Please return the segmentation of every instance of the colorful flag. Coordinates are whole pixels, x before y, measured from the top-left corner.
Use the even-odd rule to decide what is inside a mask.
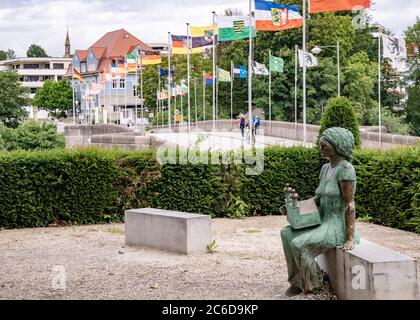
[[[281,58],[270,55],[269,60],[269,68],[270,72],[281,72],[281,74],[284,70],[284,60]]]
[[[249,17],[245,16],[217,16],[217,22],[219,34],[219,41],[230,41],[249,38],[250,32],[251,32],[252,37],[256,37],[255,24],[255,20],[256,19],[252,18],[250,26],[249,21]]]
[[[161,77],[166,76],[168,76],[169,72],[170,71],[160,68],[159,71],[159,73]],[[176,72],[175,70],[171,70],[171,74],[175,74]]]
[[[407,58],[407,53],[406,44],[404,38],[391,37],[387,35],[383,34],[382,36],[383,42],[383,54],[384,58],[395,59],[403,59]]]
[[[310,0],[309,11],[311,13],[326,12],[345,11],[360,10],[365,8],[369,8],[371,5],[371,0]]]
[[[80,82],[84,82],[83,78],[79,72],[77,70],[73,69],[73,78],[75,78],[79,80]]]
[[[269,75],[269,72],[265,65],[257,62],[255,61],[253,61],[253,73],[257,75]]]
[[[234,65],[233,72],[234,78],[238,78],[245,79],[247,78],[247,68],[246,66]]]
[[[221,82],[231,82],[231,77],[230,72],[227,71],[220,68],[218,68],[218,81]]]
[[[317,59],[314,54],[306,52],[305,58],[306,60],[306,67],[314,67],[318,65],[318,63]],[[303,67],[303,62],[304,54],[303,50],[298,49],[299,61],[300,68],[301,67]]]
[[[188,41],[187,36],[171,35],[172,39],[172,54],[187,54],[187,45]],[[190,54],[195,54],[202,53],[203,51],[203,47],[191,47],[190,45]]]
[[[159,64],[162,62],[161,57],[159,54],[154,54],[152,55],[145,55],[141,57],[141,61],[138,62],[142,64],[143,65],[154,65]]]
[[[191,33],[191,37],[212,37],[213,35],[213,26],[192,26],[190,27]],[[217,37],[218,33],[218,28],[219,27],[215,26],[215,34]]]
[[[133,53],[132,53],[129,55],[127,55],[127,59],[126,59],[128,64],[134,64],[136,63],[137,55],[134,51]]]
[[[299,10],[297,7],[293,6],[284,5],[270,1],[260,0],[255,0],[255,10],[256,30],[269,31],[275,31],[284,30],[292,28],[297,28],[303,26],[303,17],[299,14]]]
[[[206,86],[212,86],[213,84],[213,76],[209,74],[205,73],[204,74],[204,78],[206,82]]]
[[[163,89],[160,93],[159,91],[159,100],[167,100],[168,98],[168,91],[164,89],[164,91]]]

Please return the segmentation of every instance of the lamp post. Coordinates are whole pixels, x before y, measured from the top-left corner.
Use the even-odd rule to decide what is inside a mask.
[[[337,43],[335,46],[317,46],[311,50],[312,53],[316,55],[318,55],[325,47],[325,49],[334,48],[336,49],[337,63],[337,96],[340,97],[341,93],[341,85],[340,62],[340,45],[338,40]]]

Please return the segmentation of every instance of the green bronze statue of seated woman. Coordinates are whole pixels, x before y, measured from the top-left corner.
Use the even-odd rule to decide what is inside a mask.
[[[351,163],[354,146],[354,135],[346,129],[336,127],[325,130],[320,138],[320,147],[322,155],[329,159],[329,163],[323,166],[320,173],[320,184],[316,190],[314,199],[318,207],[321,219],[321,224],[315,227],[310,227],[298,230],[288,226],[281,230],[281,237],[288,270],[288,281],[291,285],[285,294],[290,296],[301,292],[310,293],[318,286],[318,276],[321,270],[315,260],[317,256],[335,247],[339,247],[345,250],[352,250],[355,244],[359,244],[359,238],[355,228],[355,219],[356,215],[354,197],[356,189],[356,175],[354,167]]]

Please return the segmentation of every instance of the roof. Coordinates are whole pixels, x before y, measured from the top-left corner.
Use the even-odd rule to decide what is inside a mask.
[[[91,48],[93,51],[95,58],[98,59],[102,58],[106,50],[106,48],[102,47],[91,47]]]
[[[121,29],[115,31],[109,32],[92,45],[90,48],[105,48],[105,57],[109,58],[118,57],[122,57],[126,55],[131,50],[138,46],[145,51],[153,51],[153,49],[125,30]]]
[[[80,61],[86,61],[89,51],[87,50],[76,50],[76,55],[79,57]]]

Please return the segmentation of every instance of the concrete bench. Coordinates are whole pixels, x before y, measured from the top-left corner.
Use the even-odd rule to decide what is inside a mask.
[[[322,270],[328,274],[332,288],[339,299],[349,300],[406,299],[410,300],[419,298],[417,278],[417,261],[413,258],[399,253],[395,251],[367,240],[361,239],[360,245],[356,246],[354,250],[347,252],[337,248],[317,257],[317,261]]]
[[[211,217],[207,215],[203,215],[188,213],[149,208],[129,210],[125,211],[125,241],[127,246],[141,246],[185,254],[203,253],[207,252],[207,245],[212,241],[211,221]]]

